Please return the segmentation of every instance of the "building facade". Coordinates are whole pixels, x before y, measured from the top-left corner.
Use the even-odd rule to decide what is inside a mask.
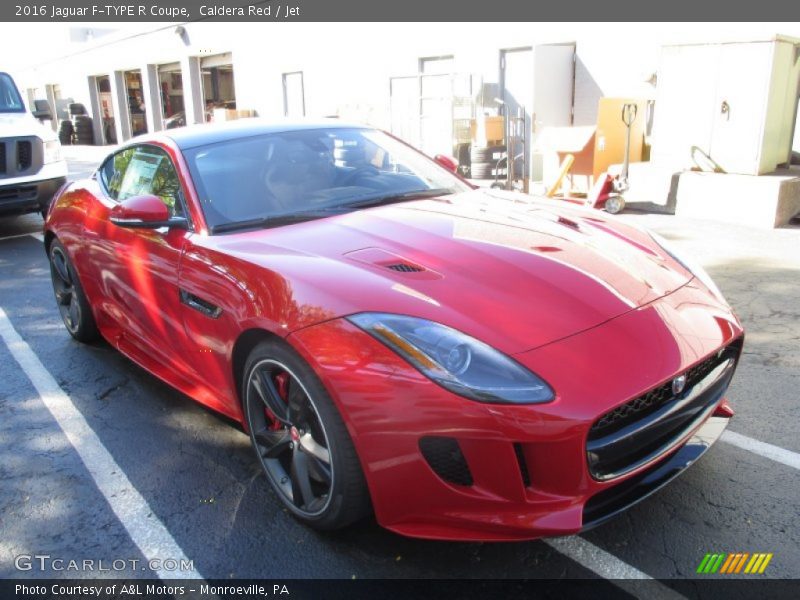
[[[157,23],[134,32],[118,31],[73,44],[68,51],[24,70],[17,75],[30,100],[45,97],[57,108],[58,119],[65,119],[68,102],[84,103],[93,121],[96,144],[120,142],[139,134],[176,126],[249,115],[266,117],[333,116],[367,123],[391,130],[430,153],[452,153],[454,144],[468,136],[467,121],[481,114],[504,114],[508,122],[517,124],[527,152],[545,126],[591,125],[596,122],[599,98],[609,96],[653,99],[662,44],[717,37],[783,33],[800,35],[800,24],[727,25],[726,31],[711,31],[707,25],[635,24],[500,24],[438,23],[388,24],[280,23],[189,23],[165,25]],[[794,149],[800,148],[796,131]]]

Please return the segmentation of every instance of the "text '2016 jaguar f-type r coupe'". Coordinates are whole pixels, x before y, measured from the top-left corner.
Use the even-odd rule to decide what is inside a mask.
[[[242,423],[275,494],[303,522],[323,530],[345,526],[373,511],[380,525],[412,537],[467,540],[511,540],[570,534],[595,526],[649,495],[692,464],[721,434],[733,413],[724,397],[742,349],[743,327],[704,270],[676,254],[664,239],[601,212],[519,194],[477,189],[452,172],[450,160],[429,158],[385,132],[331,121],[278,124],[244,119],[234,123],[176,129],[133,140],[113,152],[90,179],[73,182],[58,192],[45,222],[45,238],[57,304],[70,335],[84,342],[101,336],[142,367],[203,404]]]

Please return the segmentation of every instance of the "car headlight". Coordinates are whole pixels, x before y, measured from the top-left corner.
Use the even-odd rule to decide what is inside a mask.
[[[380,313],[362,313],[348,317],[348,320],[396,352],[433,381],[457,394],[473,400],[491,403],[530,404],[547,402],[554,399],[554,394],[549,385],[536,375],[512,359],[486,344],[449,327],[423,319],[400,315]]]
[[[44,142],[44,163],[47,164],[60,161],[62,159],[61,152],[61,146],[58,140],[52,140]]]
[[[720,300],[726,304],[728,304],[722,293],[701,265],[689,257],[676,251],[672,245],[666,239],[652,231],[647,231],[653,240],[668,254],[679,263],[695,277],[710,291]]]

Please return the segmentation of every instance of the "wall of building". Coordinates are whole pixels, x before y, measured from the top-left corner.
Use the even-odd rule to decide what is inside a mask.
[[[730,36],[763,35],[779,32],[800,37],[800,24],[726,25],[724,30],[710,31],[708,25],[636,24],[438,24],[428,23],[398,24],[347,24],[313,23],[252,24],[192,23],[181,26],[161,24],[134,34],[107,35],[92,43],[78,44],[69,55],[54,58],[19,73],[21,87],[44,89],[46,84],[59,84],[63,96],[92,107],[90,77],[133,69],[148,73],[148,66],[182,61],[185,94],[192,92],[191,71],[202,57],[232,52],[237,108],[254,110],[265,118],[284,115],[282,73],[303,71],[307,116],[337,115],[389,128],[389,78],[417,74],[421,57],[453,55],[456,72],[476,74],[490,88],[499,81],[499,56],[502,49],[562,42],[576,42],[574,123],[578,125],[595,123],[598,99],[603,96],[654,96],[653,86],[645,82],[657,71],[660,47],[663,43]],[[194,111],[194,121],[202,120],[199,107]]]

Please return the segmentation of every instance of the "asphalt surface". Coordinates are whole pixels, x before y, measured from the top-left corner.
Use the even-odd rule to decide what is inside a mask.
[[[427,542],[399,537],[368,521],[341,532],[321,534],[299,524],[284,510],[263,476],[245,436],[237,428],[152,377],[105,344],[88,346],[73,342],[62,325],[53,297],[47,261],[40,240],[24,234],[40,232],[42,219],[34,215],[0,221],[0,306],[14,327],[71,400],[119,466],[200,573],[207,578],[266,577],[295,578],[598,578],[594,565],[562,554],[544,541],[495,544]],[[774,552],[767,576],[783,578],[797,577],[800,560],[800,473],[795,469],[720,440],[694,467],[667,487],[608,524],[579,537],[654,578],[691,578],[706,552]],[[799,453],[797,392],[800,382],[800,226],[769,232],[656,215],[629,215],[624,218],[652,227],[705,265],[747,326],[746,350],[728,397],[737,411],[730,430]],[[66,559],[144,559],[32,384],[0,340],[0,577],[66,577],[77,573],[32,570],[21,574],[13,560],[20,554],[48,554]],[[71,177],[90,172],[93,163],[71,161]],[[127,570],[116,575],[142,577],[153,573]]]

